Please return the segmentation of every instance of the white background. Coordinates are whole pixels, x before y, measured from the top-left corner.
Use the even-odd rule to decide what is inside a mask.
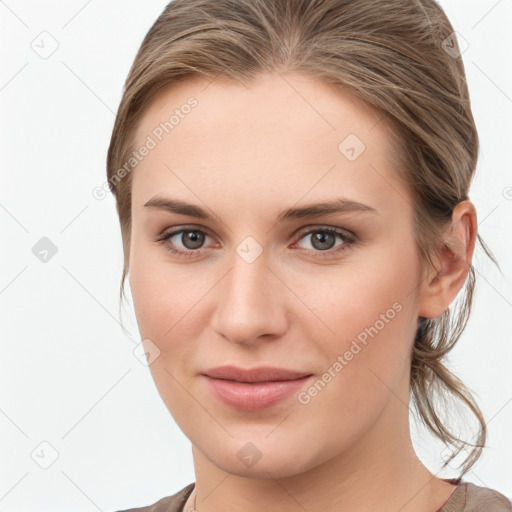
[[[132,354],[140,340],[129,302],[122,319],[129,333],[122,332],[118,310],[118,290],[122,267],[121,238],[112,195],[97,201],[91,191],[105,182],[105,158],[123,82],[144,35],[165,6],[167,1],[26,1],[0,0],[1,73],[0,78],[1,153],[0,223],[1,227],[0,303],[2,334],[0,368],[0,511],[109,511],[150,504],[194,481],[190,444],[161,402],[148,370]],[[470,45],[463,54],[475,117],[481,139],[481,155],[471,195],[479,213],[479,231],[500,261],[503,275],[478,252],[475,263],[479,275],[473,319],[449,359],[452,370],[476,393],[489,424],[489,443],[484,455],[465,479],[500,491],[512,498],[512,387],[511,364],[512,269],[511,201],[512,82],[510,65],[512,0],[443,0],[443,5],[456,30]],[[434,443],[414,435],[418,453],[433,472],[439,469]],[[44,264],[31,251],[41,237],[48,237],[59,251]],[[45,60],[32,49],[43,36],[49,49],[54,38],[59,48]],[[54,449],[59,456],[47,470],[39,466],[50,463]]]

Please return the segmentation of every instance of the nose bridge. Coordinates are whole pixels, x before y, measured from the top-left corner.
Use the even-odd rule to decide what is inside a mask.
[[[237,342],[248,343],[265,334],[279,334],[284,327],[285,315],[284,311],[280,310],[279,295],[275,293],[275,284],[271,281],[276,279],[267,267],[268,261],[267,254],[250,240],[246,240],[239,245],[233,255],[233,265],[220,290],[219,300],[215,315],[214,327],[218,333],[231,340]]]

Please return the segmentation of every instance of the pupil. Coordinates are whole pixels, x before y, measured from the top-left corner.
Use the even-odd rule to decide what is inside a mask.
[[[334,240],[334,235],[330,233],[326,233],[318,232],[313,235],[313,240],[312,244],[316,249],[323,250],[332,248]],[[330,242],[332,243],[328,243],[328,240],[330,236]],[[327,248],[326,246],[321,244],[325,244],[327,243]],[[327,238],[327,242],[326,241]]]

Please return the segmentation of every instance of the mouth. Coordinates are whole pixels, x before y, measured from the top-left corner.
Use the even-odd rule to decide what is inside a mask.
[[[311,378],[313,374],[298,371],[272,367],[257,368],[248,370],[230,366],[211,369],[201,375],[205,378],[209,389],[212,393],[221,403],[242,411],[256,411],[268,408],[279,403],[300,391]]]

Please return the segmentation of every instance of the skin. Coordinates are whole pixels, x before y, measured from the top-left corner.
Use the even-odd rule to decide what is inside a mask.
[[[472,257],[476,233],[476,212],[470,200],[458,205],[445,235],[454,252],[445,251],[430,271],[421,264],[413,238],[411,196],[394,169],[389,128],[379,121],[380,115],[318,80],[300,75],[263,75],[249,88],[233,83],[191,78],[161,93],[140,121],[134,143],[139,148],[156,127],[193,95],[199,103],[137,166],[132,175],[132,220],[129,281],[141,338],[151,340],[160,352],[149,368],[164,403],[193,446],[198,512],[226,510],[295,512],[299,510],[345,511],[388,510],[435,512],[456,488],[431,474],[414,453],[409,432],[409,391],[410,355],[419,316],[436,318],[449,306],[464,283]],[[307,405],[300,403],[295,395],[266,410],[246,412],[222,404],[211,393],[200,372],[229,363],[246,368],[267,365],[310,372],[316,380],[348,350],[352,341],[398,302],[401,308]],[[347,212],[275,223],[276,216],[286,208],[333,200],[341,197],[363,203],[377,212]],[[212,222],[145,206],[156,194],[198,205],[216,217]],[[351,245],[337,238],[327,245],[330,256],[313,244],[311,230],[332,227],[352,233],[357,238]],[[166,230],[183,227],[207,234],[198,250],[179,234],[164,243],[154,241]],[[367,146],[357,159],[349,161],[337,146],[352,132]],[[250,264],[236,253],[236,248],[248,236],[253,237],[264,251]],[[250,441],[262,455],[252,467],[245,466],[236,454]],[[170,253],[172,244],[180,250],[201,251],[190,258]],[[193,494],[183,510],[193,504]]]

